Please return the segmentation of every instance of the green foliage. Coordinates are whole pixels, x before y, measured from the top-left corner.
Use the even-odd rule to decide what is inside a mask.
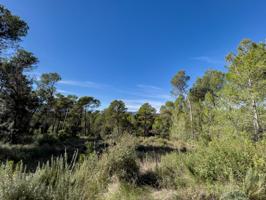
[[[257,109],[265,102],[266,94],[265,90],[266,84],[266,45],[263,43],[255,43],[247,39],[241,42],[237,50],[237,54],[230,53],[227,57],[227,61],[229,62],[229,72],[227,73],[227,77],[228,83],[225,88],[225,93],[229,102],[239,107],[245,107],[250,115],[249,119],[253,124],[254,133],[252,135],[253,140],[256,141],[262,137],[263,128],[261,123],[261,114]],[[265,111],[265,104],[264,109]]]
[[[135,125],[137,128],[139,135],[145,136],[149,136],[151,133],[152,128],[155,118],[156,113],[156,109],[151,106],[150,104],[146,103],[145,102],[139,109],[135,116]]]
[[[42,200],[79,199],[86,199],[85,196],[86,195],[83,187],[79,187],[79,183],[75,182],[75,184],[73,184],[76,179],[76,173],[79,172],[80,168],[73,170],[73,166],[69,165],[65,162],[65,158],[59,158],[54,160],[46,165],[37,169],[35,173],[25,173],[23,165],[19,165],[15,167],[12,163],[8,163],[5,165],[1,165],[0,172],[0,199],[12,200],[17,199],[26,200],[34,200],[38,199]]]
[[[157,170],[158,175],[159,173],[160,181],[160,186],[164,188],[171,188],[176,189],[194,185],[195,184],[183,160],[184,159],[182,155],[178,155],[177,153],[172,153],[170,154],[162,157],[161,160],[159,168]]]
[[[104,135],[104,136],[112,134],[113,136],[114,137],[112,138],[121,136],[122,134],[126,132],[131,125],[129,119],[129,114],[127,113],[127,109],[124,102],[120,100],[114,100],[109,106],[105,111],[104,109],[102,121],[103,119],[102,128],[102,135]]]
[[[117,176],[120,181],[124,181],[134,183],[137,181],[139,173],[139,167],[136,161],[135,143],[135,139],[132,136],[128,135],[124,135],[118,142],[118,143],[107,152],[103,155],[101,162],[103,162],[101,164],[104,169],[103,168],[104,175],[105,173],[107,177],[112,177],[113,175]]]
[[[0,36],[0,53],[2,53],[2,50],[7,48],[11,46],[13,42],[17,42],[21,40],[21,36],[22,37],[26,35],[28,30],[28,26],[27,23],[20,19],[20,17],[14,15],[7,9],[4,6],[0,5],[0,25],[1,29]]]
[[[222,200],[249,200],[248,198],[243,192],[239,191],[233,191],[223,194],[221,198],[219,199]]]
[[[142,184],[162,189],[178,191],[178,195],[171,195],[178,199],[197,199],[202,200],[213,199],[230,200],[266,200],[266,141],[263,137],[266,123],[265,101],[266,93],[266,43],[255,43],[249,40],[242,40],[235,54],[231,53],[227,56],[228,72],[224,73],[210,69],[189,88],[190,77],[182,69],[171,79],[172,93],[177,99],[162,106],[159,113],[148,103],[143,104],[136,114],[129,113],[124,102],[120,100],[113,101],[108,108],[102,111],[95,110],[100,106],[100,101],[90,96],[78,97],[70,95],[65,96],[56,92],[56,83],[62,79],[58,73],[48,73],[41,75],[34,88],[33,79],[26,75],[34,67],[38,60],[32,53],[15,47],[28,30],[28,26],[25,22],[0,5],[0,141],[20,144],[0,144],[0,161],[13,160],[0,163],[0,199],[13,200],[38,200],[113,199],[150,199],[149,191],[138,187]],[[156,167],[145,171],[145,167],[139,165],[138,161],[151,150],[155,161],[148,164],[156,163]],[[72,154],[78,149],[82,155],[77,163],[76,154],[72,160],[66,156]],[[114,184],[113,179],[117,180],[119,187],[112,194],[109,190],[110,185]],[[9,57],[3,57],[2,51],[9,51],[14,54]],[[139,136],[139,144],[136,148],[134,135]],[[187,145],[183,145],[183,141],[189,142],[191,147],[187,152]],[[97,156],[90,152],[97,151]],[[226,185],[232,186],[229,190]],[[68,153],[62,157],[63,152]],[[26,166],[21,161],[26,162]]]
[[[141,200],[145,199],[146,200],[151,200],[151,198],[145,189],[139,188],[134,185],[133,186],[128,184],[123,184],[121,185],[120,185],[117,191],[108,193],[106,198],[104,199],[107,200]]]
[[[198,100],[204,101],[205,99],[206,94],[208,93],[214,98],[217,98],[217,93],[223,88],[225,81],[225,76],[222,72],[214,70],[207,70],[202,78],[198,78],[196,82],[193,86],[190,91],[193,101],[200,101]],[[213,105],[215,106],[215,102],[213,98]]]
[[[187,103],[184,98],[184,96],[179,96],[176,100],[174,104],[174,109],[172,112],[172,125],[170,128],[171,137],[181,139],[186,141],[192,137],[189,131],[190,131],[191,126],[190,125],[189,115],[188,114]]]
[[[15,199],[34,199],[32,200],[41,199],[50,200],[95,199],[100,198],[101,194],[107,186],[112,176],[117,176],[122,182],[135,183],[138,177],[138,168],[134,151],[134,142],[133,138],[129,136],[126,136],[121,139],[120,143],[113,147],[99,159],[94,155],[84,157],[79,163],[76,163],[76,153],[70,161],[67,156],[55,158],[43,165],[39,167],[32,173],[27,173],[23,164],[14,165],[13,162],[9,162],[0,166],[0,199],[12,200]],[[140,190],[130,189],[130,195],[134,200],[135,191]],[[124,195],[124,189],[122,188],[120,195]]]
[[[258,152],[256,145],[252,144],[249,140],[241,138],[228,138],[224,139],[215,140],[209,143],[207,147],[205,145],[201,146],[198,146],[196,150],[189,155],[186,162],[189,168],[194,175],[205,181],[221,181],[223,182],[232,179],[239,181],[243,181],[248,170],[253,167],[258,166],[255,168],[263,169],[256,164],[258,162],[257,157],[259,157],[260,162],[263,166],[265,162],[265,158],[262,157],[262,151]]]
[[[266,183],[265,174],[260,174],[256,171],[252,169],[249,169],[247,173],[245,178],[244,183],[243,189],[249,198],[249,199],[254,200],[261,200],[266,199]]]
[[[46,74],[42,74],[39,81],[37,81],[37,89],[38,95],[39,95],[41,100],[46,104],[50,105],[50,107],[53,100],[56,91],[55,84],[62,79],[61,78],[58,73],[44,73]]]
[[[170,101],[169,101],[164,104],[166,105],[161,106],[160,110],[160,114],[156,116],[153,124],[152,128],[156,135],[160,136],[164,138],[169,138],[170,134],[170,128],[172,125],[172,115],[174,108],[174,103]]]
[[[92,97],[86,96],[79,98],[69,110],[67,116],[65,116],[65,123],[64,128],[65,132],[68,135],[73,137],[76,136],[83,131],[84,135],[88,135],[87,134],[89,128],[88,119],[90,116],[88,112],[92,112],[92,110],[91,109],[99,107],[100,103],[100,101]]]
[[[178,95],[184,96],[187,92],[188,85],[187,83],[190,79],[191,78],[187,75],[186,74],[184,70],[179,71],[172,79],[171,82],[173,88],[172,93],[176,96],[180,96]]]
[[[15,143],[19,142],[20,137],[28,133],[30,127],[30,123],[32,115],[36,108],[37,104],[37,99],[35,94],[32,90],[32,81],[24,74],[26,70],[30,70],[37,61],[37,58],[30,53],[24,50],[18,50],[15,55],[11,59],[0,64],[0,129],[1,137],[5,137],[9,141]]]

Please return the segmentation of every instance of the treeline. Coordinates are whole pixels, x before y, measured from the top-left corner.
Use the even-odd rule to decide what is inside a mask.
[[[54,200],[79,199],[164,199],[162,198],[188,200],[192,199],[203,200],[211,199],[228,200],[266,200],[266,140],[265,136],[266,120],[266,44],[262,42],[257,43],[247,39],[242,41],[235,52],[231,53],[226,57],[227,71],[208,70],[190,86],[190,76],[183,70],[176,73],[170,82],[175,100],[166,102],[158,112],[148,103],[143,104],[136,113],[128,112],[125,103],[120,100],[114,100],[105,110],[100,110],[100,100],[90,96],[79,97],[72,95],[65,96],[57,91],[56,84],[62,79],[58,73],[44,73],[36,80],[31,77],[33,69],[37,66],[38,60],[33,54],[22,48],[19,44],[28,31],[27,23],[0,5],[0,199],[49,199]]]
[[[1,47],[0,68],[0,136],[3,141],[14,143],[22,143],[29,139],[31,136],[41,134],[52,134],[62,139],[68,137],[73,137],[83,135],[98,138],[107,136],[111,134],[115,135],[119,135],[125,132],[131,133],[136,130],[140,135],[149,135],[156,117],[156,111],[148,104],[144,104],[136,115],[130,114],[123,101],[114,100],[106,110],[102,111],[96,109],[101,105],[99,100],[89,96],[79,97],[72,95],[65,96],[56,91],[56,83],[62,79],[58,73],[50,73],[42,74],[38,81],[31,78],[29,74],[38,63],[38,59],[31,53],[23,49],[19,44],[22,38],[27,35],[28,29],[26,22],[14,15],[7,9],[2,6],[0,8],[0,23],[1,27],[0,40]],[[7,56],[5,52],[12,52],[12,56]]]
[[[27,23],[1,5],[0,7],[0,135],[2,141],[13,143],[22,143],[26,142],[36,135],[52,135],[61,139],[79,136],[86,136],[96,139],[94,140],[118,137],[125,133],[144,136],[156,135],[165,138],[174,137],[185,140],[193,139],[198,140],[211,141],[213,137],[219,137],[225,134],[246,135],[254,141],[261,139],[265,130],[266,113],[265,108],[266,86],[266,48],[265,43],[256,43],[246,39],[241,42],[235,53],[230,53],[226,58],[228,64],[226,73],[215,70],[209,70],[189,88],[188,82],[190,78],[184,71],[180,71],[171,79],[172,93],[176,98],[175,102],[170,101],[161,107],[159,114],[149,103],[144,103],[136,113],[128,112],[124,102],[116,99],[103,111],[98,110],[101,101],[90,96],[79,97],[72,95],[65,96],[56,91],[56,83],[62,79],[58,73],[50,73],[42,74],[38,80],[33,79],[28,75],[38,63],[38,59],[31,53],[23,49],[19,44],[22,38],[27,35],[28,29]],[[12,52],[12,56],[7,56],[6,52]]]

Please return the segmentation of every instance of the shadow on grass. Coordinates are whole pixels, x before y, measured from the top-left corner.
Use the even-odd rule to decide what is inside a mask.
[[[154,188],[159,188],[160,186],[160,178],[156,172],[151,171],[147,171],[144,173],[139,175],[138,180],[138,182],[137,182],[139,186],[150,186]]]
[[[156,157],[164,155],[172,152],[183,153],[187,152],[187,148],[185,146],[181,148],[175,148],[167,146],[162,146],[144,145],[138,145],[136,149],[138,157],[142,160],[148,156],[151,157]]]
[[[27,170],[33,170],[40,164],[44,164],[53,157],[60,156],[67,153],[69,159],[73,159],[72,158],[75,152],[78,152],[78,155],[82,154],[87,152],[88,141],[86,139],[78,138],[70,138],[60,142],[47,143],[37,144],[33,143],[33,144],[22,145],[0,144],[0,161],[5,162],[10,159],[16,163],[21,161],[25,165],[27,166]]]

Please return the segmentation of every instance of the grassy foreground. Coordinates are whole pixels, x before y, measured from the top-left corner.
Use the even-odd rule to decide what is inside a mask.
[[[7,200],[57,200],[120,199],[144,200],[149,199],[179,199],[184,200],[194,199],[198,200],[219,199],[223,200],[240,199],[262,200],[266,198],[265,164],[266,160],[265,152],[266,148],[264,141],[254,144],[246,140],[222,139],[210,142],[207,146],[201,142],[189,145],[179,141],[171,141],[154,137],[146,138],[136,138],[126,134],[117,144],[110,147],[100,155],[92,154],[81,154],[75,153],[71,159],[66,155],[53,158],[45,164],[38,166],[35,171],[29,172],[26,166],[21,162],[16,163],[9,161],[2,163],[0,167],[0,199]]]

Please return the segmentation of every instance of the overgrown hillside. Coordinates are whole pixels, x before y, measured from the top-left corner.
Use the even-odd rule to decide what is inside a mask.
[[[105,110],[99,110],[100,100],[90,96],[79,97],[72,95],[65,96],[57,91],[56,84],[62,79],[58,73],[46,73],[37,78],[33,78],[34,69],[38,63],[38,59],[20,46],[20,42],[28,33],[28,24],[4,7],[0,5],[0,175],[0,200],[115,200],[119,199],[131,200],[266,200],[266,141],[265,137],[266,123],[266,43],[257,43],[245,38],[235,50],[226,56],[227,71],[223,72],[210,69],[190,87],[188,83],[190,76],[183,70],[177,72],[170,82],[172,89],[171,93],[175,100],[166,102],[158,112],[148,103],[143,104],[136,113],[128,112],[125,103],[120,100],[114,100]]]

